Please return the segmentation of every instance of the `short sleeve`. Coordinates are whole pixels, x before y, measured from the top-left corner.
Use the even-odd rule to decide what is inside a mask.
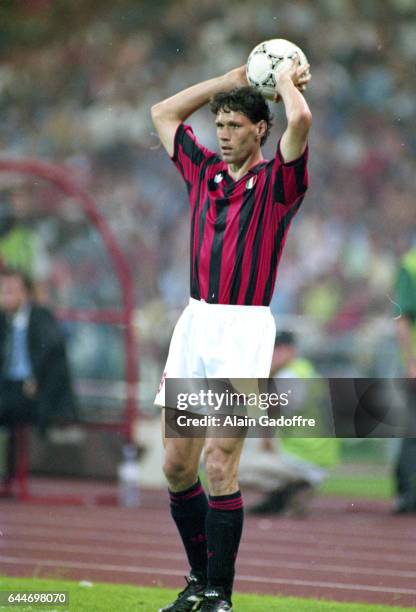
[[[174,153],[172,159],[185,181],[189,189],[198,178],[201,169],[206,160],[216,155],[200,144],[196,138],[191,127],[180,122],[175,135],[174,146]]]
[[[275,159],[273,165],[273,172],[272,176],[273,184],[273,198],[274,202],[289,207],[297,203],[304,195],[308,187],[308,145],[300,157],[290,162],[285,163],[280,149],[280,139],[279,141]]]

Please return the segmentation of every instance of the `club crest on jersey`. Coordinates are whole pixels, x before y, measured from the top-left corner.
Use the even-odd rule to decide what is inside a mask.
[[[217,173],[214,178],[214,182],[217,184],[219,184],[223,179],[224,178],[222,173],[220,172],[221,173]]]
[[[256,176],[253,176],[249,178],[246,183],[246,189],[252,189],[254,186],[256,182],[257,178]]]

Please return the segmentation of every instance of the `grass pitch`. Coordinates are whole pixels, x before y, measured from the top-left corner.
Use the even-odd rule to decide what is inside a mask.
[[[175,597],[176,591],[159,588],[150,588],[121,585],[93,583],[81,583],[59,580],[0,577],[0,592],[8,590],[19,591],[48,591],[56,593],[64,591],[69,592],[69,607],[52,605],[48,607],[24,605],[14,606],[0,606],[0,610],[7,612],[14,610],[22,612],[156,612],[164,605]],[[416,612],[416,608],[405,608],[362,604],[348,604],[325,601],[256,595],[236,594],[233,599],[234,608],[236,612],[409,612]]]
[[[362,475],[358,474],[349,476],[333,474],[320,488],[320,493],[326,495],[349,498],[352,497],[357,497],[378,500],[387,500],[391,499],[393,492],[393,485],[389,478],[380,476],[372,477],[368,475]]]

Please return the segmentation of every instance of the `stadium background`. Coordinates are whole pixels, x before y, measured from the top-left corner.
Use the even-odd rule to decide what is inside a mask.
[[[399,372],[392,310],[394,277],[398,259],[415,238],[413,194],[415,141],[414,68],[416,45],[414,34],[416,7],[411,0],[362,1],[328,0],[285,2],[220,2],[216,0],[141,2],[115,0],[110,6],[94,0],[79,2],[29,0],[0,7],[0,145],[4,158],[30,157],[61,164],[71,178],[93,195],[128,260],[134,278],[140,365],[139,405],[142,411],[153,413],[152,398],[160,376],[171,330],[188,294],[188,217],[186,194],[174,168],[159,145],[151,123],[149,109],[154,102],[190,84],[244,63],[250,49],[262,39],[284,36],[302,46],[311,63],[313,78],[307,94],[315,119],[311,137],[311,187],[302,210],[291,231],[281,265],[272,308],[280,326],[298,331],[302,351],[313,359],[324,376],[387,376]],[[56,307],[78,309],[111,308],[120,304],[121,296],[112,265],[98,235],[76,203],[45,180],[0,173],[2,222],[6,223],[12,202],[19,209],[20,223],[30,227],[33,237],[32,269],[46,288],[47,299]],[[78,389],[87,389],[88,403],[98,387],[103,409],[122,403],[124,356],[120,330],[103,325],[67,323],[68,341]],[[215,148],[215,135],[208,111],[200,111],[190,121],[201,141]],[[265,152],[270,157],[283,124],[282,108],[274,107],[276,122]]]
[[[302,353],[313,359],[323,376],[387,376],[399,373],[393,306],[395,273],[400,256],[415,241],[414,206],[415,109],[414,88],[416,6],[414,0],[337,0],[249,1],[189,0],[167,1],[114,0],[110,4],[96,0],[6,0],[0,4],[0,160],[34,159],[60,166],[66,178],[92,195],[129,263],[134,283],[139,366],[138,404],[141,411],[137,432],[146,449],[142,474],[144,484],[162,479],[159,423],[151,401],[160,376],[171,331],[188,294],[188,220],[186,194],[177,173],[159,145],[150,120],[150,105],[185,86],[243,63],[252,47],[264,38],[285,37],[301,45],[310,60],[313,77],[307,95],[315,118],[311,138],[311,187],[289,237],[272,306],[279,325],[297,331]],[[43,441],[31,432],[31,492],[55,499],[81,496],[85,503],[79,506],[25,504],[2,498],[1,588],[55,589],[63,582],[40,582],[40,577],[72,578],[71,596],[78,611],[130,609],[149,611],[151,593],[121,588],[110,598],[116,582],[177,588],[185,571],[183,553],[168,514],[165,492],[143,488],[141,508],[97,507],[98,500],[114,501],[115,485],[107,480],[39,477],[39,473],[115,477],[123,439],[113,432],[63,428]],[[360,602],[349,610],[363,612],[366,602],[415,606],[414,526],[411,517],[390,517],[389,444],[374,440],[347,444],[340,472],[304,522],[283,518],[264,522],[248,516],[238,575],[237,592],[270,592],[267,609],[284,609],[275,593],[308,597],[285,604],[286,610],[340,610],[336,604],[312,603],[311,597]],[[9,253],[35,274],[41,297],[60,310],[108,312],[121,306],[122,298],[113,263],[95,226],[87,219],[79,201],[40,176],[0,171],[0,254],[12,222],[30,248]],[[85,418],[98,421],[119,415],[126,397],[124,349],[121,326],[64,318],[71,362]],[[191,119],[198,137],[209,146],[216,147],[211,115],[203,110]],[[276,123],[265,153],[271,155],[283,125],[282,107],[275,107]],[[242,610],[265,610],[264,599],[235,596]],[[170,599],[161,591],[152,600],[154,610]],[[98,581],[108,583],[101,592]]]

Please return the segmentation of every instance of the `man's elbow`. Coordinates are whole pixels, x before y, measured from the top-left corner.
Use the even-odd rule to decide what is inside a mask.
[[[151,115],[153,122],[154,123],[155,123],[163,117],[163,112],[162,103],[160,102],[153,105],[152,104],[151,111]]]
[[[289,117],[288,124],[293,128],[304,131],[308,131],[312,124],[312,114],[309,109],[303,109],[302,111],[295,113]]]
[[[166,103],[167,102],[162,101],[153,105],[151,108],[151,115],[153,123],[156,127],[165,125],[169,123],[176,122],[180,120],[172,110]]]

